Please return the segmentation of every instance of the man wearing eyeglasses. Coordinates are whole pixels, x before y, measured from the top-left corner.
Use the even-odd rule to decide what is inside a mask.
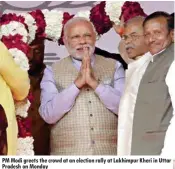
[[[175,152],[173,149],[175,140],[173,137],[175,129],[175,120],[172,106],[175,94],[174,85],[175,85],[174,76],[175,71],[173,62],[174,58],[174,47],[172,43],[172,28],[169,26],[168,21],[170,15],[164,12],[156,12],[148,16],[147,16],[143,23],[144,38],[141,33],[139,35],[132,32],[128,33],[126,28],[123,38],[125,42],[129,57],[134,53],[134,45],[139,38],[142,38],[151,54],[147,54],[141,57],[137,57],[138,60],[129,65],[129,70],[126,76],[126,81],[127,85],[125,89],[125,101],[131,104],[121,102],[119,116],[119,130],[118,155],[164,155],[174,157],[173,153]],[[138,65],[141,65],[143,64],[141,68],[138,70]],[[131,71],[131,65],[133,66],[133,74]],[[141,60],[145,57],[145,61]],[[137,62],[141,62],[138,64],[137,66]]]
[[[94,54],[96,39],[96,34],[93,25],[86,18],[80,17],[76,17],[69,20],[64,27],[64,38],[63,36],[64,43],[70,55],[59,61],[53,64],[51,68],[47,67],[44,72],[43,78],[41,82],[41,100],[40,113],[42,117],[47,123],[52,124],[51,130],[50,143],[51,155],[117,155],[117,116],[120,99],[123,92],[124,84],[124,70],[122,65],[114,60],[97,55]]]
[[[118,131],[118,155],[130,155],[132,134],[132,124],[134,113],[134,109],[136,101],[137,95],[138,90],[141,79],[152,57],[150,53],[148,52],[148,48],[146,44],[144,42],[144,38],[143,27],[142,25],[145,18],[140,16],[137,16],[127,21],[124,26],[124,32],[122,36],[122,40],[125,46],[129,59],[132,59],[132,62],[128,64],[128,68],[126,71],[126,81],[124,93],[121,99],[119,109]]]

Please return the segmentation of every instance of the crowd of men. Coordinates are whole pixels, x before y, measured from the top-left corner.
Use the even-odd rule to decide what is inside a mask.
[[[175,121],[174,113],[175,101],[175,84],[174,37],[174,13],[171,15],[160,10],[147,16],[142,9],[140,14],[134,14],[129,17],[125,18],[125,11],[122,11],[120,25],[113,25],[116,33],[120,33],[121,39],[119,47],[119,54],[110,53],[96,47],[96,32],[94,26],[86,18],[78,17],[70,19],[64,26],[64,44],[70,55],[55,63],[50,67],[43,64],[44,56],[44,39],[35,39],[30,46],[29,60],[30,68],[28,74],[18,67],[4,45],[0,42],[0,88],[1,92],[0,97],[0,153],[3,155],[15,155],[17,143],[17,126],[14,105],[14,100],[22,100],[26,98],[29,91],[29,85],[34,98],[28,112],[29,116],[32,120],[32,134],[34,138],[34,149],[35,155],[159,155],[175,157],[174,145]]]

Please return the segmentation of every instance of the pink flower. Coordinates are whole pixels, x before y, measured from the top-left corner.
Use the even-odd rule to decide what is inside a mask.
[[[31,131],[31,119],[29,118],[21,118],[20,116],[16,116],[18,125],[18,137],[20,137],[24,138],[30,136],[32,136]]]
[[[128,21],[130,19],[135,17],[136,16],[142,16],[146,17],[148,15],[146,15],[138,2],[133,2],[127,1],[123,4],[122,9],[122,11],[120,16],[120,20],[123,15],[124,21],[124,22]]]
[[[38,27],[36,31],[36,34],[37,38],[36,36],[37,39],[41,38],[45,38],[46,36],[45,31],[46,23],[44,17],[44,16],[41,10],[38,9],[29,13],[30,14],[32,15],[36,22],[37,27]]]
[[[17,16],[17,15],[13,13],[14,14],[11,13],[7,13],[9,14],[3,14],[1,17],[0,21],[0,25],[4,25],[8,24],[12,21],[14,21],[22,23],[25,27],[28,32],[28,27],[25,23],[24,20],[25,22],[25,18],[22,16]]]
[[[6,46],[8,49],[15,48],[19,49],[20,50],[27,55],[29,51],[29,47],[28,44],[22,41],[22,36],[20,34],[16,34],[13,36],[14,35],[4,36],[3,34],[1,41],[2,39],[2,41]]]
[[[106,15],[105,9],[105,5],[106,5],[105,1],[100,2],[102,3],[96,5],[96,6],[91,9],[90,14],[90,19],[91,21],[94,25],[98,34],[103,34],[107,32],[112,28],[112,24],[110,20],[109,16]]]

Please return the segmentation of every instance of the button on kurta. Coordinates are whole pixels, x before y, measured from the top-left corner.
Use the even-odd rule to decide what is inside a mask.
[[[93,140],[90,142],[93,144],[95,144],[95,141]]]

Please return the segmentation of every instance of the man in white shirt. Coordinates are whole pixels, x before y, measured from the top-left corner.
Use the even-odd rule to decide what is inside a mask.
[[[145,18],[143,17],[138,16],[129,20],[124,26],[124,32],[122,38],[123,43],[125,44],[126,50],[127,53],[130,60],[134,60],[132,62],[128,64],[128,70],[126,70],[126,81],[124,93],[121,99],[119,109],[118,131],[118,155],[128,155],[130,154],[130,150],[132,133],[132,121],[137,94],[140,81],[150,60],[152,58],[150,53],[148,53],[148,47],[145,45],[144,40],[143,31],[143,27],[142,25]]]
[[[165,83],[165,79],[168,75],[169,69],[174,59],[174,50],[171,36],[172,30],[168,26],[168,22],[169,14],[162,12],[156,12],[146,17],[143,23],[144,33],[144,38],[146,45],[147,45],[152,56],[152,59],[147,66],[145,71],[142,75],[141,81],[137,88],[136,100],[137,101],[133,103],[134,107],[134,111],[128,111],[126,117],[122,120],[124,125],[130,127],[123,128],[123,133],[129,137],[120,141],[123,142],[125,149],[124,148],[120,151],[120,155],[157,155],[164,154],[168,155],[171,147],[172,149],[172,135],[170,136],[169,130],[169,126],[173,113],[172,102],[170,96],[171,93],[169,93],[167,84]],[[164,145],[164,140],[168,139],[165,143]],[[133,97],[132,93],[128,93]],[[171,86],[171,92],[172,90],[172,84]],[[167,145],[171,143],[171,146]],[[131,103],[130,109],[132,105]]]

